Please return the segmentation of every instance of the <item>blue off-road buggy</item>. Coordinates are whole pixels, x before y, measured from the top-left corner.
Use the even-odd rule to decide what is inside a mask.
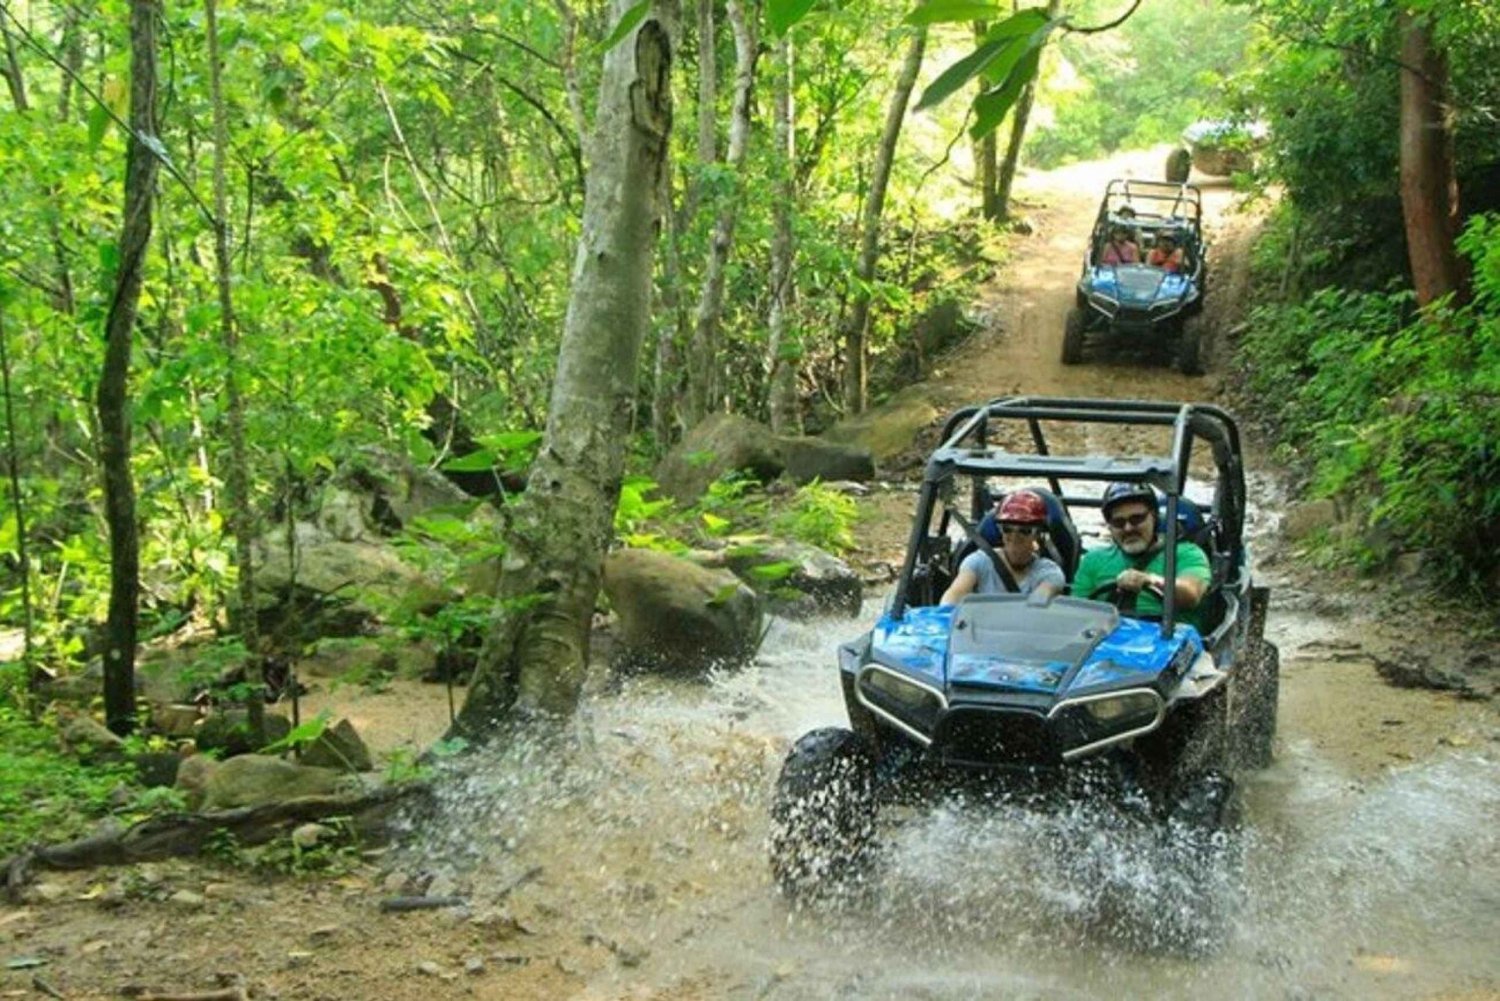
[[[1229,415],[1214,405],[1014,397],[955,412],[926,467],[906,558],[887,609],[869,632],[838,649],[839,668],[850,727],[818,729],[797,740],[780,771],[772,807],[771,862],[778,884],[792,899],[817,896],[868,869],[882,805],[958,782],[996,791],[1050,786],[1065,789],[1080,775],[1099,776],[1160,822],[1212,834],[1235,823],[1234,771],[1269,764],[1276,719],[1278,655],[1262,634],[1269,590],[1253,585],[1245,540],[1246,496],[1238,429]],[[1196,611],[1202,629],[1180,622],[1172,598],[1177,559],[1167,558],[1161,617],[1147,620],[1121,608],[1127,596],[1110,593],[1037,599],[1012,594],[968,595],[954,607],[937,604],[964,558],[977,548],[995,557],[992,513],[1003,491],[1024,487],[1040,495],[1049,509],[1045,546],[1071,582],[1086,545],[1075,520],[1097,519],[1103,485],[1118,481],[1148,485],[1158,494],[1167,554],[1185,539],[1205,550],[1213,574],[1210,589]],[[1159,439],[1159,452],[1127,457],[1069,451],[1098,425],[1125,426],[1131,443]]]
[[[1075,303],[1066,316],[1061,359],[1066,365],[1080,363],[1091,350],[1129,347],[1172,359],[1183,374],[1202,374],[1200,315],[1206,291],[1205,244],[1203,239],[1201,193],[1191,185],[1120,179],[1110,181],[1098,211],[1075,294]],[[1139,250],[1138,263],[1107,263],[1106,251],[1111,232],[1123,227]],[[1181,266],[1176,272],[1145,264],[1150,250],[1169,238],[1181,251]]]

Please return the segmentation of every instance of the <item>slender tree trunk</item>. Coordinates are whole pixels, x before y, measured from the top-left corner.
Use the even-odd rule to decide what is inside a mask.
[[[1012,112],[1012,124],[1005,156],[1001,164],[994,204],[995,214],[989,218],[1004,219],[1010,216],[1010,201],[1031,111],[1033,107],[1037,88],[1037,79],[1033,79],[1023,89]],[[1047,7],[1048,19],[1055,19],[1060,16],[1062,9],[1062,0],[1049,0]]]
[[[133,331],[152,226],[152,210],[157,160],[148,143],[158,142],[155,116],[157,7],[154,0],[131,0],[131,100],[123,219],[119,250],[119,269],[107,318],[105,359],[97,392],[101,457],[107,522],[110,534],[111,581],[104,655],[104,701],[108,727],[119,735],[129,732],[134,723],[134,682],[139,586],[139,546],[134,489],[130,468],[131,438],[128,387]]]
[[[726,9],[735,40],[736,70],[733,106],[725,164],[736,181],[735,190],[721,201],[712,235],[688,358],[689,378],[687,398],[689,427],[718,406],[721,390],[720,332],[726,275],[739,209],[744,197],[741,173],[749,144],[750,112],[758,50],[754,26],[759,17],[759,0],[728,0]]]
[[[612,48],[605,58],[579,244],[545,436],[524,494],[512,509],[495,618],[454,732],[485,738],[514,715],[566,716],[575,709],[587,663],[589,632],[618,498],[634,404],[638,355],[649,323],[653,250],[661,220],[660,198],[672,123],[670,74],[676,5],[658,0],[634,35]],[[630,0],[613,0],[615,19],[631,7]]]
[[[4,72],[13,102],[17,110],[24,113],[29,107],[24,78],[19,60],[14,37],[11,32],[8,18],[0,14],[0,37],[3,37],[6,62]]]
[[[681,215],[672,206],[671,181],[671,166],[663,174],[663,191],[659,197],[664,208],[665,240],[661,297],[662,317],[659,323],[653,369],[652,430],[657,447],[664,450],[675,439],[682,417],[678,404],[682,382],[679,369],[681,347],[687,340],[686,312],[682,300],[683,277],[681,268],[680,233]]]
[[[792,340],[789,321],[796,299],[793,217],[797,196],[796,175],[795,120],[793,102],[795,70],[791,32],[782,35],[778,48],[773,102],[774,120],[775,163],[780,172],[773,210],[773,235],[771,249],[771,302],[768,320],[768,409],[772,430],[779,434],[800,434],[802,429],[796,391],[796,381],[801,354],[800,345]]]
[[[3,395],[8,476],[16,527],[16,554],[20,569],[21,598],[23,617],[23,665],[26,671],[28,690],[36,679],[33,670],[34,618],[30,585],[31,571],[27,541],[28,535],[28,524],[19,471],[19,445],[16,434],[9,354],[8,337],[3,324],[3,301],[0,301],[0,381],[0,391]]]
[[[861,251],[857,271],[860,286],[844,325],[845,363],[844,403],[850,413],[859,413],[865,409],[867,401],[867,332],[870,308],[869,286],[875,278],[879,247],[881,218],[895,150],[904,121],[910,96],[922,64],[926,38],[926,29],[918,29],[912,38],[889,103],[881,140],[877,149],[874,169],[861,214]]]
[[[239,353],[239,333],[233,305],[228,204],[226,192],[226,160],[228,133],[222,91],[216,0],[205,0],[210,92],[214,135],[213,174],[214,248],[221,334],[226,357],[225,370],[230,459],[227,471],[227,485],[230,502],[230,521],[235,539],[239,600],[236,626],[247,650],[246,681],[249,688],[248,711],[251,735],[257,746],[265,742],[263,651],[260,647],[255,597],[252,502],[249,483],[249,460],[244,436],[245,410],[240,388]]]
[[[979,192],[979,200],[982,219],[991,220],[998,219],[998,143],[996,134],[993,130],[986,133],[980,140],[975,150],[976,162],[975,182]],[[989,27],[988,22],[981,21],[974,24],[975,40],[981,42]],[[981,94],[987,85],[982,79],[977,85]]]
[[[561,66],[569,111],[577,134],[578,147],[582,150],[585,168],[589,161],[587,116],[585,110],[582,92],[577,73],[576,56],[578,28],[577,17],[568,0],[554,0],[554,5],[564,25],[564,33]]]
[[[696,0],[696,21],[698,61],[696,122],[697,126],[696,146],[698,170],[686,186],[679,216],[681,232],[691,230],[703,188],[699,177],[703,169],[717,161],[717,82],[716,21],[714,15],[714,0]]]
[[[1462,293],[1465,283],[1463,267],[1454,246],[1458,231],[1458,189],[1454,166],[1452,133],[1447,102],[1448,68],[1444,54],[1435,47],[1428,24],[1412,14],[1401,15],[1400,187],[1408,252],[1418,303],[1424,306],[1450,293]]]

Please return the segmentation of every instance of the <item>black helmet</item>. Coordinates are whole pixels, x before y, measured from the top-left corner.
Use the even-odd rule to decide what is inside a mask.
[[[1101,505],[1101,512],[1107,520],[1111,510],[1119,504],[1128,501],[1138,501],[1145,504],[1154,515],[1158,506],[1158,499],[1155,491],[1145,483],[1113,482],[1104,489]]]

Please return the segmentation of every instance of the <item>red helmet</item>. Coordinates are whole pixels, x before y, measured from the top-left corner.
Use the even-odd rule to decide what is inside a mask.
[[[1003,523],[1045,526],[1048,521],[1047,505],[1041,496],[1029,490],[1019,490],[1007,496],[1000,508],[998,520]]]

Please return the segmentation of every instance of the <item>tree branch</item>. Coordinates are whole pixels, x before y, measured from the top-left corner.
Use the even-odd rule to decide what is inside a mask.
[[[1142,0],[1134,0],[1130,8],[1118,18],[1105,24],[1091,27],[1075,27],[1064,24],[1062,29],[1070,33],[1085,34],[1102,33],[1113,29],[1122,24],[1132,16],[1141,5]]]

